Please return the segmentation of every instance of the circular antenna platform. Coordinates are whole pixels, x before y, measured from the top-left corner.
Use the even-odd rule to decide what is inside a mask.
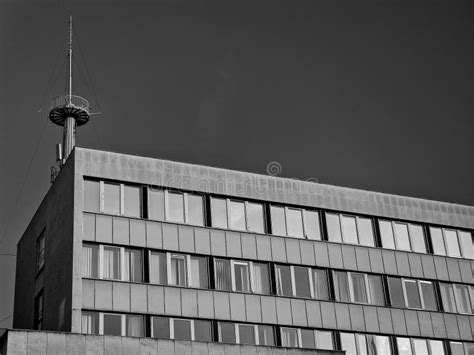
[[[55,124],[60,126],[64,126],[67,118],[70,117],[74,118],[77,126],[81,126],[85,124],[89,121],[90,117],[90,111],[89,102],[85,99],[79,96],[73,95],[66,95],[64,96],[59,96],[51,100],[50,105],[50,110],[49,117],[51,121]]]

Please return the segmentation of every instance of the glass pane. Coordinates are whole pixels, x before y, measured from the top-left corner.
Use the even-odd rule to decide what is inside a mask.
[[[303,232],[303,228],[302,211],[298,209],[287,208],[287,226],[288,236],[300,238],[304,238]]]
[[[211,198],[211,212],[212,226],[214,227],[223,228],[227,228],[227,212],[226,201],[225,199]]]
[[[350,301],[349,292],[349,287],[348,283],[347,274],[346,272],[334,272],[334,279],[335,297],[337,301],[348,302]]]
[[[187,194],[187,203],[188,201],[187,208],[188,208],[187,223],[200,226],[204,226],[204,218],[203,203],[203,199],[201,195]]]
[[[411,250],[410,247],[408,228],[407,224],[405,224],[394,222],[393,224],[396,243],[397,249],[402,250]]]
[[[339,220],[339,215],[330,213],[326,213],[326,222],[327,226],[328,240],[334,242],[342,242],[341,232]]]
[[[426,250],[424,234],[422,226],[410,224],[410,228],[409,229],[410,233],[410,237],[412,249],[413,251],[422,253],[426,253]]]
[[[346,333],[340,333],[341,343],[341,349],[345,351],[346,351],[346,355],[358,355],[357,352],[355,338],[354,334]]]
[[[103,259],[103,279],[120,279],[120,248],[104,246]]]
[[[298,340],[297,330],[292,328],[281,328],[281,336],[282,346],[285,347],[299,347]]]
[[[259,343],[259,345],[274,346],[275,346],[275,340],[274,331],[272,326],[258,325]]]
[[[198,320],[194,320],[195,336],[195,340],[198,341],[212,342],[211,322],[209,321]]]
[[[441,255],[446,255],[446,252],[441,229],[439,228],[430,227],[430,232],[433,249],[434,254]]]
[[[246,230],[245,210],[245,206],[244,202],[232,201],[232,200],[228,202],[228,210],[229,228],[236,230]]]
[[[179,193],[168,192],[168,219],[169,221],[178,222],[184,222],[184,198],[183,194]]]
[[[256,345],[255,334],[255,329],[253,325],[246,325],[240,324],[239,326],[238,324],[239,336],[240,344],[245,344]]]
[[[122,326],[121,319],[121,315],[111,314],[103,314],[103,334],[106,335],[116,335],[120,336],[122,335],[121,326]]]
[[[315,349],[316,347],[315,339],[314,330],[304,329],[300,329],[301,335],[302,347],[305,348],[311,349]]]
[[[461,313],[471,313],[471,305],[469,297],[469,289],[467,285],[461,285],[458,284],[454,285],[454,291],[457,307],[458,312]]]
[[[204,288],[208,288],[208,277],[207,262],[207,258],[203,257],[191,256],[191,276],[192,274],[191,283],[191,287]]]
[[[365,281],[365,277],[363,274],[351,273],[354,303],[355,302],[360,303],[366,303],[368,302],[367,297],[366,285]]]
[[[440,283],[440,290],[443,306],[443,310],[446,312],[456,312],[456,309],[454,295],[453,286],[449,284]]]
[[[332,334],[330,331],[321,331],[315,330],[316,336],[316,345],[317,349],[329,350],[333,350],[334,348]]]
[[[391,349],[390,344],[389,337],[385,336],[375,336],[375,342],[376,354],[385,355],[390,355],[391,353]]]
[[[174,324],[174,339],[177,340],[191,340],[191,321],[187,320],[179,319],[175,319],[173,320]]]
[[[290,266],[277,265],[276,268],[276,280],[277,294],[280,295],[288,296],[292,296],[292,288]]]
[[[384,297],[382,280],[381,276],[369,275],[368,276],[369,290],[370,294],[371,304],[376,305],[385,305]]]
[[[464,342],[466,353],[466,355],[474,355],[474,342],[468,343],[470,342],[466,342],[465,344]],[[445,354],[444,352],[441,354]]]
[[[142,263],[142,252],[139,250],[125,249],[125,269],[124,280],[127,281],[138,282],[142,282],[142,276],[143,272]]]
[[[108,213],[115,214],[119,214],[120,212],[120,186],[121,185],[104,183],[104,211]]]
[[[231,291],[232,289],[231,275],[230,262],[229,260],[215,259],[215,286],[217,290]]]
[[[99,182],[95,181],[84,180],[84,197],[83,201],[84,205],[84,210],[89,211],[96,212],[100,212],[100,186]]]
[[[457,234],[455,230],[450,230],[444,229],[444,234],[447,251],[447,255],[455,257],[459,257],[460,255],[460,251],[458,241]]]
[[[83,244],[82,263],[82,276],[88,278],[98,278],[98,259],[99,249],[98,245],[89,245]]]
[[[154,316],[156,317],[152,317],[152,321],[153,337],[155,338],[166,339],[170,339],[170,333],[169,318],[162,317],[158,317]]]
[[[139,217],[141,216],[141,200],[140,196],[141,190],[139,187],[131,186],[124,185],[124,214],[128,216]]]
[[[470,259],[474,259],[473,245],[472,241],[472,237],[471,233],[462,231],[458,231],[459,239],[461,245],[461,249],[463,257],[466,258]]]
[[[245,263],[246,264],[235,263],[234,266],[235,288],[236,291],[245,292],[249,292],[250,290],[249,270],[249,266]]]
[[[314,240],[321,240],[320,224],[319,219],[319,213],[315,211],[312,211],[304,210],[304,226],[305,234],[306,238]]]
[[[247,205],[247,230],[258,233],[264,233],[264,219],[263,208],[262,204],[252,203],[248,202]]]
[[[449,342],[451,353],[451,355],[464,355],[463,344],[459,342]]]
[[[391,221],[379,220],[379,225],[382,244],[383,249],[384,248],[395,249],[394,238],[392,226],[392,225]]]
[[[167,284],[167,269],[166,256],[164,253],[154,252],[150,252],[150,258],[149,262],[150,266],[149,268],[150,276],[150,283],[159,284]]]
[[[404,280],[405,289],[406,291],[407,303],[407,307],[412,308],[421,308],[421,301],[419,293],[418,286],[416,281],[406,280]]]
[[[314,296],[317,299],[325,300],[329,299],[328,286],[327,275],[325,270],[315,269],[313,269],[312,272],[313,276],[313,280]]]
[[[444,349],[443,342],[439,340],[440,341],[434,340],[428,340],[428,343],[430,347],[432,355],[444,355],[445,353]]]
[[[164,210],[165,206],[164,190],[155,190],[151,188],[148,191],[148,215],[149,219],[159,220],[161,221],[165,219],[165,214]]]
[[[354,217],[341,215],[341,222],[343,238],[345,243],[348,243],[357,244],[358,242],[356,224],[356,218]]]
[[[388,282],[390,295],[391,305],[395,307],[400,307],[404,308],[405,306],[403,291],[401,281],[402,280],[398,278],[388,277]]]
[[[272,235],[273,234],[275,235],[286,236],[286,228],[285,211],[283,207],[270,206],[271,216]]]
[[[420,283],[422,294],[424,305],[424,309],[431,310],[437,310],[437,306],[435,293],[433,284],[430,282],[423,282],[425,281],[421,282]]]
[[[368,354],[368,350],[367,348],[369,344],[370,351],[371,355],[375,353],[375,345],[374,336],[372,335],[355,334],[356,340],[356,345],[358,353],[359,354]]]
[[[81,319],[82,333],[87,334],[99,335],[99,314],[95,312],[82,312]]]
[[[126,336],[138,337],[142,337],[145,335],[144,332],[143,316],[133,315],[127,315],[126,318]]]
[[[363,218],[359,217],[358,219],[357,217],[357,226],[358,230],[359,242],[362,245],[370,246],[374,246],[374,238],[373,231],[372,220],[368,218]]]
[[[186,286],[187,283],[186,278],[186,261],[185,256],[181,255],[171,255],[171,260],[170,264],[171,272],[171,278],[170,283],[171,285],[175,285]]]
[[[412,339],[413,342],[414,352],[417,355],[427,355],[429,354],[428,351],[426,340],[422,339]]]
[[[308,272],[308,268],[302,267],[294,267],[295,287],[296,296],[301,297],[309,298],[311,297],[310,286],[309,276]]]
[[[398,351],[399,355],[412,355],[411,344],[410,339],[408,338],[403,338],[397,337],[397,343]]]
[[[269,273],[267,264],[259,263],[253,263],[253,292],[261,294],[270,294],[270,284]]]
[[[219,328],[219,340],[220,342],[229,343],[236,343],[235,332],[235,327],[234,323],[219,322],[218,324]]]

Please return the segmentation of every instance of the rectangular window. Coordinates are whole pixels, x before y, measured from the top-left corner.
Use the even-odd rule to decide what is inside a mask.
[[[120,252],[120,248],[107,246],[103,246],[103,251],[102,272],[103,272],[102,276],[104,279],[121,280],[121,273]]]
[[[262,325],[258,325],[258,327],[259,345],[271,346],[275,346],[276,344],[275,339],[274,328],[271,326]]]
[[[222,322],[218,322],[219,341],[225,343],[236,343],[236,338],[235,325],[234,323]]]
[[[44,293],[42,289],[35,298],[35,309],[34,307],[35,315],[34,319],[35,323],[35,329],[40,330],[44,329],[43,328],[43,320],[44,300]]]
[[[463,344],[460,342],[456,342],[450,341],[449,343],[449,347],[451,351],[451,355],[465,355],[463,348]],[[469,354],[467,355],[472,355],[470,354]]]
[[[170,254],[169,270],[170,274],[169,283],[170,285],[187,286],[187,264],[185,255],[175,254]]]
[[[233,269],[234,290],[241,292],[250,292],[250,283],[249,266],[247,262],[236,262],[232,261]]]
[[[156,284],[160,284],[167,285],[167,267],[166,254],[158,252],[150,252],[149,262],[150,266],[149,268],[150,278],[150,283]]]
[[[186,194],[187,202],[187,213],[186,222],[193,225],[204,226],[204,214],[203,199],[201,195],[191,194]]]
[[[409,338],[396,337],[398,352],[399,355],[413,355],[411,347],[411,343]]]
[[[288,208],[286,209],[287,225],[287,232],[289,237],[303,238],[303,217],[302,212],[300,209]]]
[[[277,294],[280,295],[287,296],[291,296],[293,295],[292,288],[292,284],[290,267],[289,266],[277,265],[276,267],[275,265],[276,273],[276,280]]]
[[[298,334],[297,329],[291,328],[281,327],[281,338],[282,346],[285,347],[299,347]]]
[[[334,279],[334,285],[335,297],[337,301],[345,302],[349,302],[350,300],[349,286],[348,282],[347,273],[345,272],[341,272],[335,271],[334,273],[333,271]]]
[[[208,288],[208,277],[207,262],[207,258],[205,257],[191,256],[190,261],[191,259],[191,286],[198,288]]]
[[[445,353],[443,343],[441,340],[428,340],[428,342],[430,349],[432,355],[444,355]],[[467,353],[471,355],[473,354]]]
[[[246,206],[247,218],[247,230],[252,232],[259,233],[264,233],[264,222],[263,205],[261,204],[248,202]]]
[[[111,335],[122,336],[122,315],[116,314],[110,314],[104,313],[103,315],[102,313],[103,321],[103,330],[100,334],[107,335]]]
[[[341,228],[339,220],[339,215],[331,213],[326,213],[326,219],[328,238],[329,241],[341,243],[342,241],[341,232]]]
[[[312,349],[316,349],[316,344],[315,339],[314,330],[306,329],[300,329],[301,339],[302,348]]]
[[[393,234],[392,223],[389,221],[383,220],[379,220],[379,226],[381,238],[382,246],[383,248],[394,249],[395,249],[394,235]]]
[[[287,233],[286,228],[285,210],[283,207],[271,206],[270,205],[271,222],[272,230],[272,234],[282,236],[286,236]]]
[[[343,239],[345,243],[356,244],[358,243],[356,224],[356,218],[351,216],[341,215],[341,222]]]
[[[421,304],[421,300],[417,283],[417,281],[413,280],[403,280],[404,288],[405,288],[406,300],[406,306],[409,308],[415,308],[419,309],[422,308]]]
[[[455,298],[454,295],[453,285],[449,284],[441,283],[439,284],[440,288],[440,292],[443,306],[443,310],[446,312],[456,312]]]
[[[405,304],[403,292],[402,283],[400,278],[388,277],[388,281],[390,296],[391,305],[395,307],[405,308]]]
[[[367,289],[365,280],[365,276],[364,274],[354,273],[349,273],[351,281],[352,297],[352,301],[358,303],[368,303],[367,294]]]
[[[140,187],[124,185],[124,210],[123,214],[128,216],[137,217],[141,217],[141,191]]]
[[[188,341],[192,340],[191,326],[191,322],[190,320],[180,319],[172,319],[173,323],[174,337],[172,337],[176,340],[188,340]]]
[[[43,231],[40,236],[37,240],[36,249],[36,256],[37,270],[42,270],[40,269],[44,266],[45,258],[45,232]]]
[[[124,267],[125,267],[124,274],[124,281],[138,282],[142,282],[143,280],[142,254],[141,250],[125,249],[124,256],[125,254]]]
[[[95,312],[90,312],[82,311],[81,318],[81,325],[82,333],[87,334],[98,335],[99,333],[99,313]]]
[[[359,238],[359,242],[361,245],[370,246],[374,246],[374,238],[373,231],[372,220],[368,218],[357,217],[357,229]]]
[[[255,325],[240,324],[236,327],[238,327],[239,341],[240,344],[243,344],[256,345],[255,330]]]
[[[472,243],[473,238],[470,232],[460,231],[458,231],[460,246],[461,244],[462,257],[470,259],[474,259],[473,245],[473,241]]]
[[[298,267],[294,266],[293,269],[294,277],[295,291],[295,295],[299,297],[310,298],[311,296],[310,280],[310,276],[309,269],[305,267]]]
[[[211,211],[212,225],[213,227],[222,228],[227,228],[227,206],[226,201],[225,199],[217,198],[211,198]]]
[[[469,295],[470,291],[469,290],[469,286],[465,285],[454,284],[454,294],[456,302],[458,312],[461,313],[472,313],[471,306],[470,298]]]
[[[434,254],[441,255],[446,255],[446,253],[443,236],[442,232],[443,231],[439,228],[430,227],[430,232],[433,249]]]
[[[371,275],[367,275],[369,289],[370,299],[370,303],[374,305],[381,305],[381,306],[385,305],[383,286],[382,280],[381,276]]]
[[[84,205],[84,210],[94,212],[100,212],[100,183],[97,181],[84,180],[84,197],[83,201]]]
[[[126,315],[126,336],[137,337],[143,337],[145,336],[144,327],[144,320],[143,316],[139,315]]]
[[[243,231],[246,230],[245,210],[245,206],[244,202],[228,200],[228,216],[229,228],[235,230],[239,230]]]
[[[157,220],[161,221],[165,220],[165,193],[163,190],[159,190],[150,188],[148,190],[148,215],[149,219]]]
[[[415,354],[418,355],[418,354],[425,355],[429,355],[428,350],[427,343],[425,339],[412,339],[413,345],[413,349]]]
[[[232,290],[232,285],[231,272],[230,261],[222,259],[215,259],[215,286],[217,290],[230,291]]]
[[[376,338],[375,339],[375,354],[388,355],[389,355],[393,352],[391,352],[390,340],[388,336],[379,336],[377,335],[372,337]]]
[[[427,310],[438,310],[435,293],[434,287],[432,282],[426,281],[419,281],[419,283],[421,291],[423,304],[423,308]]]
[[[460,257],[460,250],[459,246],[457,233],[455,230],[443,229],[447,254],[449,256],[456,257]]]
[[[312,271],[313,283],[313,287],[314,293],[313,291],[314,298],[324,300],[328,300],[329,298],[328,284],[327,275],[325,270],[317,269],[313,269]]]
[[[316,211],[312,211],[304,210],[304,226],[305,236],[307,239],[316,240],[321,240],[321,235],[319,217],[319,213]]]
[[[402,250],[407,250],[407,251],[411,250],[410,246],[408,230],[408,225],[404,223],[393,222],[394,230],[394,232],[396,244],[397,249]]]
[[[340,335],[341,345],[341,349],[345,351],[347,355],[356,355],[358,354],[357,349],[355,337],[355,334],[347,333],[342,333],[341,331]]]
[[[152,324],[152,337],[160,339],[171,339],[170,332],[170,322],[169,318],[165,317],[152,316],[151,318]]]
[[[260,294],[270,294],[270,281],[269,274],[268,265],[263,263],[257,263],[253,262],[253,292]]]
[[[423,227],[420,225],[409,224],[410,239],[411,245],[413,251],[416,252],[422,253],[426,253],[425,237],[424,236]]]
[[[82,276],[86,278],[98,278],[98,271],[99,267],[98,263],[99,255],[99,246],[92,244],[83,244],[82,263]]]
[[[333,341],[332,332],[328,331],[321,331],[317,330],[315,331],[316,337],[316,345],[317,349],[328,350],[334,350],[334,346]]]
[[[166,191],[167,201],[167,220],[174,222],[184,223],[184,196],[182,193],[178,193]]]
[[[200,320],[194,320],[194,333],[195,335],[194,340],[198,341],[211,342],[212,342],[212,328],[211,323],[210,321]]]
[[[121,203],[120,192],[120,185],[116,184],[104,183],[104,189],[103,206],[104,206],[103,210],[108,213],[115,214],[120,214],[120,207]]]

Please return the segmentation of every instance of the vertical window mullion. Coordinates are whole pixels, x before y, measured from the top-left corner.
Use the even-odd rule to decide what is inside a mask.
[[[99,279],[102,279],[103,277],[103,254],[104,250],[103,249],[103,245],[99,245],[99,256],[98,260],[99,266]]]
[[[192,319],[190,320],[191,334],[191,340],[195,340],[195,333],[194,320]]]
[[[191,287],[192,283],[192,279],[191,262],[191,257],[190,255],[186,255],[186,274],[188,275],[185,275],[186,279],[186,285],[189,287]]]
[[[248,208],[248,201],[244,201],[244,217],[245,231],[249,231],[248,225],[247,221],[248,222],[247,214]]]
[[[104,212],[104,181],[100,181],[99,186],[99,210],[100,212]]]
[[[353,287],[352,276],[351,272],[346,272],[346,276],[348,283],[349,292],[349,296],[350,302],[354,302],[355,297],[354,299]]]
[[[121,334],[122,336],[126,336],[126,323],[125,314],[122,314],[121,317]]]
[[[367,274],[364,274],[365,285],[367,297],[367,300],[368,304],[372,304],[372,295],[371,295],[369,283],[368,276]]]
[[[184,223],[189,223],[189,219],[188,202],[188,193],[183,193],[183,198],[184,202],[183,204],[184,212],[183,210],[184,219]]]
[[[240,335],[239,328],[237,323],[234,323],[234,328],[236,343],[239,344],[240,344]]]
[[[302,340],[301,329],[297,329],[297,339],[298,343],[297,346],[298,348],[302,348]]]
[[[125,257],[125,249],[124,247],[120,247],[120,261],[119,259],[120,265],[120,275],[119,280],[124,281],[125,279],[125,264],[127,261]],[[131,269],[129,268],[128,268],[129,270]],[[130,277],[129,278],[130,280]]]
[[[253,262],[249,261],[251,262],[248,262],[249,273],[250,283],[249,288],[251,293],[254,293],[254,273]]]
[[[313,270],[312,268],[308,268],[309,281],[310,287],[310,294],[311,298],[315,298],[314,286],[313,277]]]
[[[234,260],[232,260],[230,261],[231,271],[231,277],[232,291],[234,291],[234,293],[236,289],[235,278],[235,267]]]
[[[171,255],[170,253],[166,253],[167,272],[167,285],[171,285],[172,280],[171,273]]]
[[[402,289],[403,291],[405,307],[408,308],[409,308],[408,301],[407,293],[405,285],[405,279],[403,278],[401,278]]]
[[[285,236],[288,236],[288,217],[287,219],[288,213],[288,207],[285,206],[284,209],[285,226]]]
[[[168,190],[165,190],[164,193],[164,204],[165,220],[168,221],[169,219],[169,207],[168,209],[169,203],[169,194]]]
[[[100,312],[99,315],[99,334],[102,335],[103,335],[104,331],[104,313]]]
[[[119,213],[120,215],[124,215],[125,208],[124,195],[124,184],[119,184],[119,202],[120,200]]]
[[[293,297],[296,297],[296,286],[294,270],[294,266],[290,266],[291,283],[292,289],[292,293]]]
[[[174,325],[174,318],[169,318],[169,327],[170,335],[170,339],[174,339],[175,338]]]

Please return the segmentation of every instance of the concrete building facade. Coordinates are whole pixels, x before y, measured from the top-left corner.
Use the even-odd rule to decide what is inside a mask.
[[[353,354],[474,354],[473,239],[474,207],[339,187],[76,147],[43,201],[18,245],[14,319],[14,328],[168,340],[257,346],[341,351]]]

